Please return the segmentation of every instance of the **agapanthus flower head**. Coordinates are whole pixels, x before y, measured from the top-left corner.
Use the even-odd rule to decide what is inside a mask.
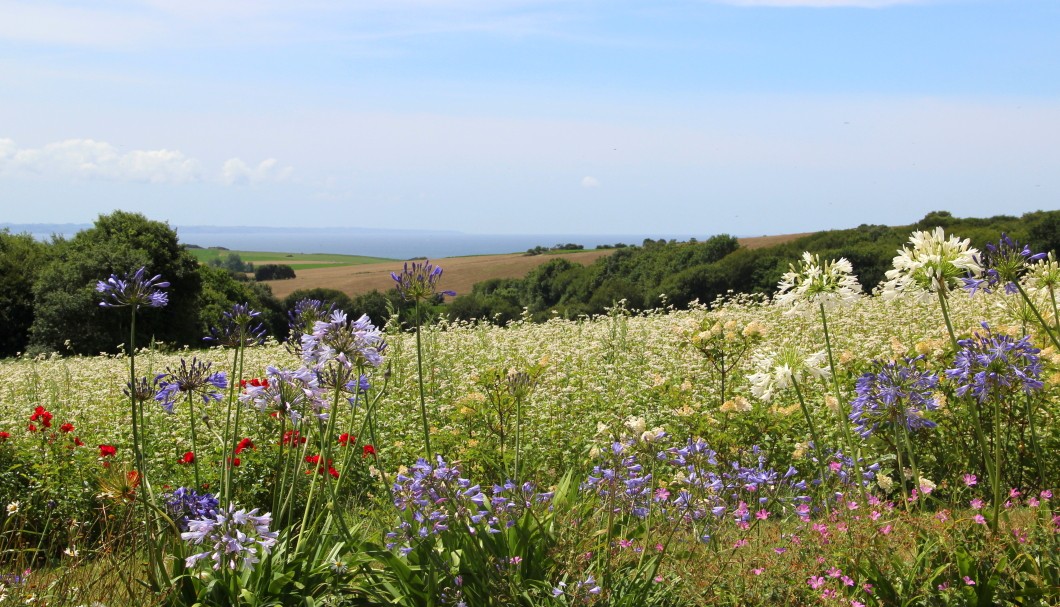
[[[335,309],[334,303],[315,299],[305,298],[298,301],[288,314],[289,337],[287,343],[288,350],[296,354],[301,354],[303,335],[307,334],[312,332],[317,322],[324,321],[330,316]]]
[[[947,238],[942,227],[937,227],[932,231],[916,231],[911,235],[908,246],[901,248],[893,261],[893,269],[886,272],[886,280],[882,285],[884,299],[894,299],[903,294],[913,295],[923,300],[928,300],[938,293],[945,295],[953,289],[964,285],[962,279],[968,277],[977,278],[983,271],[978,259],[980,251],[970,246],[970,241],[952,235]]]
[[[263,344],[266,338],[266,331],[264,325],[257,320],[261,316],[260,312],[251,309],[247,303],[234,304],[231,310],[224,313],[219,326],[209,328],[210,336],[204,337],[204,341],[217,345],[228,347],[250,347]]]
[[[1001,238],[997,244],[991,243],[986,245],[987,251],[982,255],[981,262],[983,269],[981,277],[968,277],[964,279],[965,287],[973,294],[980,289],[990,292],[1001,285],[1009,294],[1017,292],[1016,284],[1027,272],[1033,263],[1046,259],[1046,253],[1033,254],[1027,245],[1021,246],[1006,234],[1002,233]]]
[[[268,554],[277,541],[278,532],[270,531],[271,514],[258,515],[257,507],[249,512],[244,509],[237,510],[233,502],[227,509],[197,518],[188,520],[188,530],[180,534],[182,539],[196,545],[206,544],[212,549],[189,556],[186,560],[186,567],[191,568],[207,556],[214,561],[213,569],[218,570],[223,567],[232,570],[249,568],[260,561],[261,556]]]
[[[382,364],[386,344],[379,329],[374,326],[367,314],[350,321],[344,311],[336,310],[325,321],[319,321],[314,325],[313,332],[302,336],[302,356],[305,364],[319,367],[333,361],[348,369],[365,366],[377,367]],[[343,381],[340,385],[347,383]]]
[[[127,383],[125,388],[123,388],[123,393],[138,402],[143,402],[153,399],[159,391],[158,377],[153,378],[143,377],[131,383]]]
[[[438,291],[437,284],[442,274],[442,269],[433,265],[428,261],[405,263],[402,273],[391,272],[391,276],[396,283],[395,287],[402,298],[406,301],[414,301],[419,302],[432,300],[438,295],[456,296],[454,291]]]
[[[958,341],[960,348],[954,360],[953,367],[945,372],[945,376],[957,384],[956,395],[961,396],[970,393],[980,402],[1018,391],[1029,393],[1042,389],[1043,383],[1039,378],[1042,368],[1038,348],[1031,346],[1028,335],[1017,340],[1006,334],[993,332],[985,321],[982,332],[976,332],[973,337]]]
[[[863,289],[854,275],[851,263],[844,258],[822,262],[817,255],[805,251],[798,265],[791,264],[789,272],[785,273],[778,285],[778,290],[775,300],[776,304],[790,308],[787,313],[814,313],[821,304],[827,309],[850,304],[856,301]]]
[[[936,375],[922,368],[923,356],[896,361],[876,361],[873,365],[873,370],[862,375],[856,382],[856,397],[851,403],[850,419],[855,425],[860,435],[866,438],[881,427],[894,427],[904,426],[911,431],[935,427],[936,423],[924,417],[924,413],[939,408],[934,395],[938,382]]]
[[[1044,257],[1039,258],[1037,262],[1030,265],[1027,276],[1028,287],[1032,290],[1037,291],[1047,291],[1051,289],[1054,291],[1060,289],[1060,262],[1059,264],[1051,251]]]
[[[100,307],[131,307],[135,309],[143,306],[152,307],[164,307],[168,302],[168,295],[161,290],[170,286],[170,282],[162,281],[160,274],[150,278],[146,278],[146,269],[142,267],[130,275],[119,277],[113,274],[106,280],[97,282],[96,291],[103,294],[104,300],[100,303]]]
[[[198,494],[195,490],[181,487],[165,497],[167,510],[181,532],[188,531],[188,524],[191,519],[199,519],[216,516],[220,501],[210,493]]]
[[[294,425],[298,425],[306,415],[320,416],[328,406],[318,382],[317,375],[309,369],[304,367],[294,370],[283,370],[270,366],[266,370],[266,380],[258,382],[258,385],[249,384],[239,397],[242,402],[256,408],[263,413],[276,413],[288,416]]]
[[[777,392],[790,388],[794,382],[802,383],[808,377],[823,378],[828,376],[829,372],[826,353],[823,349],[806,356],[797,348],[788,345],[777,352],[769,352],[758,356],[755,360],[756,372],[748,376],[753,396],[769,402]]]
[[[226,375],[222,372],[211,372],[212,363],[203,361],[193,358],[190,364],[182,358],[180,367],[175,369],[167,368],[166,372],[156,376],[160,388],[154,399],[159,401],[167,412],[172,413],[178,397],[182,395],[199,395],[205,404],[211,400],[219,401],[222,395],[218,391],[227,388]]]

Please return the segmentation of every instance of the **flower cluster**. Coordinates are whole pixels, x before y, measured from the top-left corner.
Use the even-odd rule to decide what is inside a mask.
[[[1017,340],[1008,335],[993,332],[985,321],[982,325],[984,332],[976,332],[973,337],[957,342],[961,347],[954,360],[953,367],[945,372],[946,377],[957,383],[956,395],[962,396],[970,392],[979,402],[983,402],[992,396],[997,398],[1002,393],[1021,391],[1028,393],[1039,390],[1044,386],[1039,377],[1042,371],[1038,348],[1031,346],[1028,335]]]
[[[107,280],[97,282],[96,291],[103,294],[104,300],[100,303],[100,307],[132,307],[134,310],[142,306],[161,308],[168,304],[168,295],[159,289],[170,287],[170,282],[161,281],[161,276],[157,275],[151,278],[145,278],[146,269],[142,267],[131,276],[124,276],[120,278],[112,274]]]
[[[180,394],[199,395],[205,404],[211,400],[220,401],[221,393],[217,391],[227,388],[226,375],[222,372],[210,372],[211,363],[198,361],[194,357],[189,366],[186,360],[182,359],[180,367],[176,369],[167,368],[166,372],[156,376],[160,388],[154,399],[161,403],[165,411],[172,414],[177,398]]]
[[[249,382],[239,397],[242,402],[256,408],[263,413],[270,413],[288,416],[295,426],[307,415],[323,416],[327,405],[316,374],[304,367],[296,370],[283,370],[270,366],[266,370],[266,378],[257,382]]]
[[[404,554],[411,552],[414,543],[449,530],[451,525],[464,525],[474,534],[477,525],[484,524],[488,533],[500,533],[497,520],[486,507],[486,494],[482,492],[479,485],[472,485],[468,479],[461,478],[458,467],[449,465],[438,455],[434,466],[421,457],[412,467],[409,474],[398,473],[392,489],[393,503],[398,510],[405,514],[397,530],[387,533],[387,549],[393,549],[401,543],[400,551]]]
[[[818,256],[805,251],[797,268],[793,263],[789,271],[782,276],[775,299],[778,305],[790,308],[787,313],[814,313],[821,304],[827,309],[850,304],[856,301],[863,289],[854,275],[851,263],[844,258],[821,262]]]
[[[250,347],[264,344],[266,337],[266,331],[264,325],[256,320],[261,316],[260,312],[252,310],[247,303],[233,305],[230,311],[223,313],[221,323],[215,327],[209,327],[210,335],[203,338],[207,343],[228,347]]]
[[[181,487],[166,496],[166,507],[168,512],[180,531],[184,532],[189,530],[189,521],[196,519],[212,518],[216,516],[219,505],[219,501],[210,493],[198,494],[195,490]]]
[[[1016,282],[1020,280],[1033,263],[1047,258],[1045,253],[1032,254],[1028,245],[1021,246],[1007,235],[1003,233],[997,244],[990,243],[986,245],[987,250],[982,256],[981,261],[983,269],[982,278],[970,277],[964,278],[965,286],[972,294],[981,289],[989,293],[1000,286],[1009,294],[1017,292]]]
[[[386,345],[380,330],[374,326],[366,314],[355,320],[349,321],[345,312],[336,309],[326,320],[316,322],[311,333],[302,336],[302,357],[306,365],[320,367],[332,361],[347,369],[365,366],[377,367],[381,365]]]
[[[50,428],[53,415],[42,406],[36,406],[34,413],[29,418],[30,422],[28,428],[30,432],[38,431],[38,427],[35,423],[39,423],[42,428]]]
[[[271,523],[271,514],[258,515],[257,507],[249,512],[244,509],[236,510],[236,504],[231,504],[227,509],[213,512],[187,522],[188,530],[180,534],[182,539],[196,545],[208,544],[212,549],[186,557],[185,566],[192,569],[203,558],[210,557],[214,563],[213,567],[216,571],[223,567],[233,570],[251,567],[276,544],[278,532],[268,530]]]
[[[301,351],[302,338],[305,334],[312,333],[314,327],[317,322],[324,321],[331,315],[335,308],[333,304],[320,300],[306,298],[298,301],[288,313],[289,338],[286,343],[288,350],[300,355]]]
[[[442,274],[442,269],[433,265],[428,261],[422,262],[405,263],[403,270],[400,274],[391,272],[391,276],[396,283],[395,287],[402,298],[406,301],[422,302],[431,300],[437,295],[456,296],[454,291],[437,291],[437,283]]]
[[[777,353],[767,353],[758,357],[755,363],[758,371],[748,376],[752,393],[755,397],[767,402],[771,401],[777,392],[790,388],[795,383],[802,383],[806,377],[826,378],[829,373],[826,352],[822,350],[804,357],[796,348],[786,347]]]
[[[952,235],[947,238],[941,226],[932,231],[915,231],[909,239],[910,247],[902,247],[893,261],[894,268],[885,273],[886,280],[882,286],[884,299],[894,299],[905,292],[924,300],[930,299],[934,293],[948,293],[951,289],[961,286],[962,278],[979,276],[982,268],[978,260],[979,251],[971,246],[968,239],[962,240]]]
[[[874,363],[874,370],[864,374],[857,380],[855,389],[857,396],[851,403],[850,419],[855,425],[860,435],[866,438],[882,426],[896,427],[904,426],[910,431],[937,426],[934,422],[924,417],[924,413],[939,408],[933,394],[938,382],[938,376],[917,366],[924,357],[908,358],[901,362],[891,361]]]

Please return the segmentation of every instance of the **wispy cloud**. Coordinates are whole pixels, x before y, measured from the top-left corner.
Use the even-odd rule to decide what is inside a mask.
[[[586,176],[581,180],[581,184],[583,188],[595,188],[600,186],[599,180],[594,177],[590,176]]]
[[[277,159],[269,158],[252,167],[239,158],[228,159],[216,174],[204,170],[201,162],[179,151],[166,149],[122,151],[111,143],[89,139],[71,139],[50,143],[37,148],[20,148],[12,139],[0,139],[0,176],[41,176],[50,179],[98,179],[115,181],[169,184],[216,181],[227,185],[254,184],[288,179],[294,171],[292,167],[280,167]]]

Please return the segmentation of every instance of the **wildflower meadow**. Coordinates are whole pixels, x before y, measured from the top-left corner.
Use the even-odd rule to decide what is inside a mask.
[[[914,232],[880,285],[861,285],[851,262],[807,253],[784,276],[772,297],[734,295],[681,310],[665,307],[635,314],[618,302],[603,315],[534,323],[525,316],[506,325],[433,319],[428,304],[444,287],[443,271],[428,262],[411,262],[393,276],[400,294],[414,307],[413,322],[380,325],[323,301],[304,300],[290,313],[291,339],[277,344],[248,305],[234,306],[195,350],[154,346],[92,357],[24,356],[0,362],[0,603],[60,605],[545,605],[1060,605],[1060,344],[1060,263],[1005,238],[983,251],[940,229]],[[165,315],[171,284],[147,268],[131,268],[128,275],[98,277],[100,312],[120,317],[135,345],[138,319]]]

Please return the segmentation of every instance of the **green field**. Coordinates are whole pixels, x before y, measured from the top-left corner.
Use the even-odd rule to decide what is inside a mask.
[[[204,249],[189,249],[188,250],[200,263],[205,264],[223,255],[237,254],[243,261],[256,264],[267,263],[285,263],[293,266],[296,270],[355,265],[392,261],[388,258],[351,255],[317,253],[311,254],[229,250],[224,250],[212,248]]]

